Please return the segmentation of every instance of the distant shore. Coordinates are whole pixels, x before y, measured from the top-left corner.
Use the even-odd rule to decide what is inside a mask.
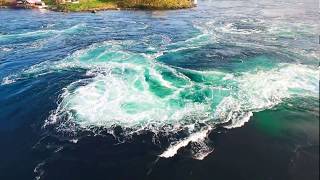
[[[57,3],[57,1],[51,0],[43,0],[47,6],[47,7],[41,9],[47,9],[52,11],[67,12],[93,12],[109,10],[140,10],[138,9],[147,10],[165,10],[182,9],[191,8],[195,6],[192,0],[150,0],[141,0],[137,1],[131,0],[124,0],[120,1],[114,0],[89,0],[71,1],[67,2],[63,1],[62,3]],[[37,8],[30,5],[19,6],[7,5],[9,4],[1,5],[0,3],[0,8],[21,8],[28,9]]]

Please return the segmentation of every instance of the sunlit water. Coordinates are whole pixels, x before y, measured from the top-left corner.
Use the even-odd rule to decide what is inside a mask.
[[[158,154],[163,157],[173,157],[180,147],[187,146],[189,142],[196,142],[200,145],[194,150],[193,157],[202,160],[213,148],[205,143],[208,132],[213,131],[217,126],[229,129],[244,126],[254,113],[275,108],[280,104],[285,104],[290,102],[290,106],[297,106],[301,103],[291,99],[319,99],[319,65],[320,52],[318,42],[319,27],[318,22],[319,13],[315,1],[245,1],[199,1],[199,7],[190,10],[168,11],[108,11],[95,14],[81,13],[72,13],[68,14],[25,10],[0,10],[0,70],[1,130],[17,128],[22,120],[13,123],[10,119],[25,119],[19,109],[27,109],[36,101],[41,107],[40,99],[50,94],[53,106],[42,109],[41,120],[42,131],[49,131],[57,135],[66,136],[77,139],[80,132],[87,131],[98,133],[102,128],[114,135],[114,127],[121,127],[126,137],[131,138],[133,134],[149,131],[153,132],[157,142],[157,133],[171,135],[183,131],[184,135],[169,140],[170,145]],[[314,104],[305,104],[305,108],[314,109]]]

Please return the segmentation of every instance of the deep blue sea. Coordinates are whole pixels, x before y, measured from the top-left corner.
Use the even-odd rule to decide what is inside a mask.
[[[319,37],[319,1],[311,0],[201,0],[196,8],[181,10],[159,11],[104,11],[96,13],[66,13],[37,10],[0,9],[0,179],[73,180],[89,179],[98,180],[186,179],[253,180],[319,180],[319,62],[320,58]]]

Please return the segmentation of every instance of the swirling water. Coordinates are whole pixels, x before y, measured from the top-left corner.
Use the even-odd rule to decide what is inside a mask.
[[[34,119],[41,126],[40,131],[76,141],[84,136],[83,131],[98,134],[102,129],[116,136],[119,127],[126,140],[134,138],[134,135],[152,131],[154,142],[159,141],[158,136],[168,137],[168,144],[157,153],[162,157],[172,157],[182,148],[192,142],[197,144],[192,153],[192,158],[203,159],[215,148],[207,143],[207,135],[218,127],[229,129],[244,126],[255,113],[271,109],[277,109],[278,105],[289,103],[294,107],[300,106],[300,99],[319,100],[319,66],[320,53],[317,34],[319,30],[318,21],[318,11],[314,1],[298,1],[200,1],[198,8],[188,10],[168,11],[108,11],[95,14],[79,13],[64,14],[60,13],[23,10],[0,10],[0,43],[1,115],[0,128],[3,132],[18,128],[23,124]],[[319,107],[306,103],[304,109],[315,109]]]

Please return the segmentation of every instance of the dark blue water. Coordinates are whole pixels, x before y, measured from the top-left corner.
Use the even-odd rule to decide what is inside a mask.
[[[185,10],[167,11],[108,11],[95,14],[83,13],[62,13],[32,10],[0,10],[0,143],[0,179],[311,179],[319,179],[319,63],[318,24],[319,14],[316,1],[282,1],[200,1],[197,8]]]

